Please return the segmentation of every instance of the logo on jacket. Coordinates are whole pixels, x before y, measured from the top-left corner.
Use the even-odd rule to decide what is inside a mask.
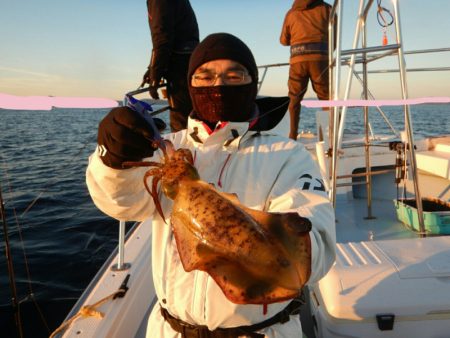
[[[322,179],[315,178],[314,181],[312,176],[308,174],[305,174],[298,178],[303,182],[302,190],[310,190],[312,184],[312,190],[321,191],[322,191],[326,192],[324,183]]]
[[[101,157],[104,157],[106,155],[107,151],[106,147],[103,145],[98,145],[97,148],[98,152]]]

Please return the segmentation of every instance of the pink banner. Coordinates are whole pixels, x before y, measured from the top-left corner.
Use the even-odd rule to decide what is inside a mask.
[[[0,108],[5,109],[32,110],[50,110],[54,107],[63,108],[112,108],[118,106],[118,102],[111,99],[88,97],[56,97],[34,96],[17,96],[0,93]]]
[[[328,100],[303,100],[301,103],[302,106],[309,108],[337,107],[344,107],[342,106],[351,107],[374,106],[391,106],[414,105],[420,104],[443,103],[450,103],[450,97],[426,97],[424,98],[401,99],[397,100]]]
[[[34,96],[17,96],[0,93],[0,108],[5,109],[34,110],[50,110],[54,107],[63,108],[112,108],[118,106],[118,102],[111,99],[87,97],[56,97]],[[318,108],[342,106],[352,107],[373,106],[393,106],[425,104],[440,103],[450,103],[450,97],[428,97],[424,98],[417,98],[393,100],[304,100],[301,102],[302,106],[310,108]]]

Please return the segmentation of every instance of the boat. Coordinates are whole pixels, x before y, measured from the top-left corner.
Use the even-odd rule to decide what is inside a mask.
[[[405,56],[409,54],[450,51],[450,48],[406,52],[403,48],[398,0],[393,1],[392,19],[396,32],[396,44],[367,47],[364,26],[369,11],[376,10],[373,0],[360,0],[354,41],[351,50],[343,50],[341,45],[343,1],[335,0],[332,11],[337,14],[336,49],[330,51],[330,85],[333,101],[348,100],[353,77],[359,79],[363,86],[363,102],[374,101],[368,88],[369,64],[383,57],[397,57],[402,91],[400,95],[402,101],[405,131],[399,132],[388,122],[393,135],[375,135],[369,122],[369,105],[361,103],[363,135],[345,135],[347,105],[334,106],[328,111],[318,111],[316,133],[301,133],[297,141],[303,143],[317,161],[324,175],[336,213],[337,253],[336,262],[326,276],[314,285],[308,285],[304,291],[306,301],[301,313],[303,332],[308,338],[374,337],[449,337],[450,327],[450,236],[441,229],[448,226],[450,210],[444,209],[450,199],[450,136],[415,138],[408,101],[406,75],[414,69],[406,69]],[[145,337],[147,317],[157,301],[152,281],[151,260],[151,220],[136,224],[125,234],[125,221],[120,224],[118,247],[103,265],[66,318],[59,331],[54,333],[54,337]],[[426,227],[424,214],[428,212],[441,220],[442,228]],[[349,69],[344,96],[341,96],[341,69],[344,65]],[[427,200],[437,201],[444,208],[437,210],[423,210]],[[269,68],[285,66],[289,64],[262,65],[262,82]],[[330,37],[334,35],[334,15],[329,25]],[[280,133],[287,124],[280,123]],[[356,71],[356,65],[361,65],[361,71]],[[381,109],[377,107],[381,115],[386,118]],[[401,217],[412,213],[416,216]]]

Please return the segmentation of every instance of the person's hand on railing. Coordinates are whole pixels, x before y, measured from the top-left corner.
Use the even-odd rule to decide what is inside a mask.
[[[152,74],[152,71],[150,67],[149,67],[145,73],[143,77],[143,82],[142,80],[141,87],[142,87],[146,84],[148,84],[149,93],[152,98],[156,100],[159,99],[158,88],[159,88],[162,81],[162,76],[155,76],[155,74]]]

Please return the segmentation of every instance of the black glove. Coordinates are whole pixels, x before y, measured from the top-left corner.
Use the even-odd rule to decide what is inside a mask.
[[[141,85],[142,88],[145,84],[149,84],[149,90],[150,96],[154,99],[159,99],[158,88],[160,83],[162,79],[162,76],[158,76],[154,77],[152,75],[152,69],[148,68],[143,77],[143,81]]]
[[[167,73],[168,69],[168,65],[171,52],[167,45],[159,48],[152,50],[152,53],[149,66],[143,77],[143,81],[141,87],[145,84],[149,84],[149,90],[150,96],[154,99],[159,99],[158,88]]]
[[[123,169],[122,164],[125,161],[141,161],[143,158],[152,156],[155,149],[153,142],[154,134],[147,121],[138,113],[127,107],[119,107],[111,110],[102,120],[99,125],[97,142],[99,147],[98,151],[104,164],[115,169]],[[159,119],[153,119],[159,130],[165,123]]]
[[[150,84],[149,88],[149,92],[151,97],[156,100],[159,99],[159,95],[157,89],[158,91],[158,84],[160,83],[161,79],[157,80],[159,81],[152,81]]]

